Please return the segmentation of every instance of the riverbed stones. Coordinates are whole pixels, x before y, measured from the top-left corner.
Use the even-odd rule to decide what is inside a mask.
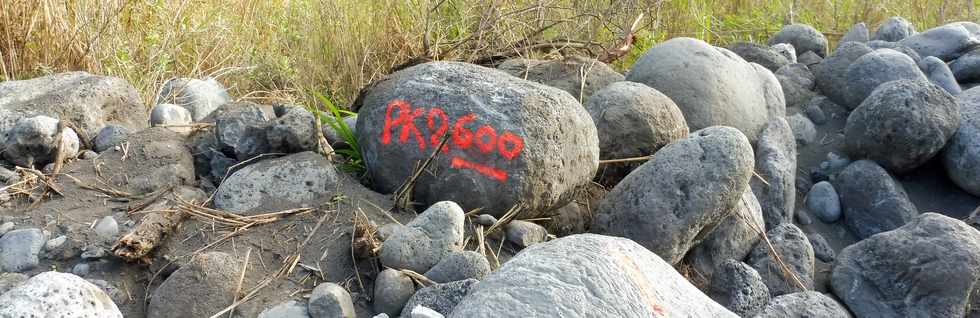
[[[881,85],[891,81],[900,80],[917,80],[928,81],[914,60],[906,55],[891,49],[879,49],[862,56],[853,62],[848,68],[846,74],[846,81],[848,91],[845,106],[852,110],[858,106]]]
[[[798,54],[802,55],[808,52],[813,52],[823,58],[827,53],[828,43],[826,37],[810,25],[796,23],[783,26],[781,30],[773,35],[769,41],[770,45],[778,43],[787,43],[792,44]]]
[[[951,61],[972,50],[980,47],[980,38],[961,24],[953,23],[940,26],[912,35],[900,41],[899,43],[909,47],[916,51],[923,58],[933,56],[938,58],[943,61]]]
[[[971,51],[965,54],[948,64],[950,69],[957,81],[961,83],[974,82],[980,81],[980,48]]]
[[[296,106],[286,106],[284,112],[279,116],[271,121],[266,134],[271,149],[286,153],[294,153],[306,151],[315,151],[317,148],[317,138],[315,122],[316,119],[314,115],[302,107]]]
[[[356,317],[354,306],[351,296],[346,289],[337,284],[328,282],[317,285],[311,293],[308,305],[308,311],[311,318],[352,318]]]
[[[686,255],[686,262],[692,265],[699,274],[710,279],[714,273],[727,260],[744,260],[761,237],[759,231],[763,231],[766,227],[760,205],[752,191],[747,189],[743,194],[739,202],[720,224]]]
[[[22,119],[17,122],[15,126],[8,131],[4,144],[5,148],[3,152],[4,158],[18,166],[39,168],[53,162],[58,154],[59,145],[63,144],[62,149],[66,158],[74,158],[80,147],[80,141],[74,130],[66,126],[59,132],[59,120],[46,116],[41,115]]]
[[[39,255],[46,242],[46,236],[40,229],[32,228],[20,229],[7,232],[0,239],[0,272],[25,272],[37,267],[39,263]]]
[[[398,316],[401,312],[403,308],[415,292],[415,287],[411,278],[399,271],[394,269],[388,268],[379,273],[374,285],[373,309],[377,312],[382,313],[392,316]]]
[[[192,121],[197,122],[203,121],[204,118],[223,105],[230,102],[231,98],[223,85],[222,85],[213,78],[200,79],[184,78],[174,78],[165,82],[157,98],[157,103],[167,103],[179,105],[189,111]]]
[[[403,226],[396,228],[390,236],[385,240],[379,255],[381,263],[389,268],[407,269],[420,273],[424,273],[436,265],[447,255],[453,252],[462,250],[464,230],[464,213],[460,206],[450,201],[441,201],[431,206],[410,222]]]
[[[962,92],[962,89],[956,80],[954,75],[945,62],[933,56],[930,56],[922,59],[919,63],[919,67],[924,73],[930,82],[942,88],[951,95],[955,96]]]
[[[445,283],[467,279],[482,279],[491,272],[490,264],[486,257],[481,254],[474,251],[451,251],[444,256],[441,260],[423,275],[433,281],[439,283]]]
[[[832,223],[837,221],[842,215],[842,211],[839,196],[832,184],[827,181],[821,181],[813,185],[806,196],[805,205],[808,211],[812,212],[818,219],[825,223]]]
[[[755,161],[755,170],[759,177],[752,178],[750,182],[752,190],[759,201],[766,228],[772,228],[779,224],[792,221],[794,213],[796,198],[795,184],[797,163],[797,145],[792,128],[788,122],[782,118],[773,119],[763,132],[756,146]]]
[[[814,74],[817,86],[820,92],[836,104],[843,105],[847,105],[848,101],[848,88],[847,71],[851,64],[867,53],[873,50],[863,43],[855,42],[847,42],[840,44],[832,54],[818,64],[810,68]]]
[[[595,92],[613,83],[623,81],[624,76],[605,63],[591,58],[580,56],[570,56],[562,59],[544,61],[540,60],[516,59],[506,61],[497,68],[516,77],[539,83],[564,90],[584,104]]]
[[[754,247],[748,258],[748,262],[760,275],[773,296],[777,296],[800,291],[799,283],[807,290],[814,289],[815,254],[808,238],[801,230],[792,223],[788,222],[779,225],[767,231],[767,235],[773,249],[779,256],[779,261],[771,252],[767,243],[762,241]],[[782,262],[793,276],[787,275],[781,265]]]
[[[264,160],[241,169],[235,172],[220,184],[214,196],[214,206],[230,212],[246,215],[310,206],[322,201],[324,197],[336,191],[339,177],[333,165],[323,156],[315,152],[308,151],[279,158]]]
[[[71,274],[49,271],[37,275],[16,287],[0,295],[0,317],[88,317],[123,318],[122,314],[116,305],[102,289],[80,277]]]
[[[798,63],[785,65],[776,71],[775,75],[779,82],[786,102],[786,107],[790,108],[794,107],[801,108],[817,94],[813,91],[815,88],[815,77],[806,65]]]
[[[980,196],[980,88],[974,88],[963,92],[957,98],[961,115],[959,128],[950,140],[942,153],[942,162],[948,177],[963,190],[976,196]]]
[[[733,259],[728,259],[721,264],[709,283],[708,294],[712,299],[742,317],[752,317],[770,301],[771,297],[767,287],[756,270],[743,262]]]
[[[235,301],[236,284],[242,267],[234,256],[221,252],[206,252],[193,257],[191,261],[177,270],[158,287],[154,290],[146,311],[148,318],[197,317],[211,316]]]
[[[745,61],[759,64],[773,72],[775,72],[781,67],[790,63],[788,59],[784,56],[770,47],[765,45],[748,42],[737,42],[727,47],[728,49],[744,59]]]
[[[864,22],[860,22],[853,25],[841,38],[838,42],[838,45],[843,43],[850,42],[857,42],[864,43],[870,41],[870,35],[869,30]]]
[[[893,42],[897,42],[917,33],[913,24],[904,18],[895,16],[888,19],[879,26],[871,40],[879,40]]]
[[[859,160],[852,163],[842,171],[831,181],[840,196],[841,203],[843,210],[844,222],[855,236],[859,239],[867,238],[875,234],[895,229],[910,221],[918,212],[900,183],[896,180],[884,169],[873,161],[865,160]]]
[[[237,102],[228,104],[222,108],[226,111],[220,111],[215,114],[214,119],[215,124],[214,133],[217,149],[230,157],[240,161],[247,160],[259,155],[270,152],[271,148],[267,136],[268,117],[259,105],[251,102]]]
[[[776,297],[755,316],[757,318],[779,318],[796,317],[819,318],[849,318],[851,315],[846,308],[828,295],[815,291],[801,291]]]

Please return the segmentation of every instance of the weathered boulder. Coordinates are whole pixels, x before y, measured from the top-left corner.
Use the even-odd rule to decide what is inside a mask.
[[[909,199],[902,185],[880,166],[870,160],[859,160],[852,163],[842,171],[831,181],[840,196],[841,203],[843,210],[844,222],[855,236],[861,239],[867,238],[875,234],[891,230],[902,226],[918,214],[917,209]]]
[[[779,54],[786,58],[789,63],[797,63],[797,56],[795,48],[791,44],[787,43],[777,43],[769,47]]]
[[[428,308],[444,316],[448,316],[464,297],[480,283],[475,279],[466,279],[438,284],[421,288],[407,301],[401,312],[401,317],[410,317],[418,306]]]
[[[877,40],[893,42],[897,42],[917,33],[914,26],[907,20],[901,17],[896,16],[888,19],[879,26],[871,40]]]
[[[179,268],[158,287],[152,293],[146,312],[148,318],[209,317],[226,307],[235,301],[236,284],[241,270],[238,260],[231,255],[221,252],[206,252],[193,257],[189,263]]]
[[[961,24],[951,23],[924,31],[910,36],[898,42],[903,45],[911,48],[924,58],[931,56],[937,57],[943,61],[950,61],[974,49],[980,47],[980,38]]]
[[[555,88],[517,78],[499,71],[470,64],[451,62],[431,62],[401,70],[375,83],[363,94],[356,133],[371,184],[379,192],[390,193],[403,184],[415,171],[417,165],[431,156],[447,134],[451,136],[443,149],[426,169],[437,173],[422,173],[414,185],[413,200],[425,205],[444,200],[456,201],[465,209],[483,208],[484,213],[501,216],[519,202],[524,208],[517,218],[531,218],[565,205],[570,201],[574,191],[590,182],[598,166],[599,148],[595,125],[585,109],[568,93]]]
[[[980,81],[980,49],[974,49],[949,63],[948,65],[955,78],[961,83],[972,82],[976,82]]]
[[[100,153],[109,149],[119,144],[124,141],[130,133],[129,129],[123,126],[115,124],[109,124],[100,129],[92,142],[93,150]]]
[[[827,263],[832,263],[836,258],[836,253],[830,245],[822,235],[818,233],[811,233],[807,235],[814,251],[815,257],[821,261]]]
[[[853,25],[841,38],[838,42],[838,45],[848,42],[855,42],[864,43],[870,41],[870,35],[869,30],[864,22],[860,22]]]
[[[699,274],[710,279],[726,260],[744,260],[759,240],[766,227],[758,200],[751,190],[747,189],[738,203],[719,225],[686,255],[686,262],[692,265]]]
[[[500,64],[497,68],[516,77],[539,83],[564,90],[570,94],[576,99],[584,103],[597,91],[613,83],[625,80],[623,76],[608,65],[595,59],[579,56],[571,56],[563,59],[546,61],[522,59],[512,59]]]
[[[190,113],[194,122],[200,122],[215,110],[227,103],[231,102],[231,98],[224,87],[213,78],[208,78],[203,80],[186,78],[174,78],[165,82],[157,98],[157,103],[169,103],[178,105],[188,110]]]
[[[74,157],[80,149],[80,139],[72,128],[65,127],[59,135],[59,120],[43,115],[19,119],[15,126],[7,131],[4,146],[3,155],[5,159],[19,166],[40,168],[55,161],[58,154],[59,145],[63,145],[63,151],[66,159]]]
[[[848,67],[846,77],[848,90],[847,103],[842,104],[850,109],[855,109],[879,86],[888,82],[898,80],[918,80],[927,81],[926,77],[918,67],[914,60],[903,54],[891,49],[879,49],[862,56],[856,60]]]
[[[265,160],[247,166],[236,171],[220,184],[214,196],[214,206],[227,211],[246,215],[270,212],[307,206],[323,201],[324,197],[336,191],[339,178],[335,169],[328,159],[317,153],[308,151],[274,159]]]
[[[877,89],[849,115],[844,129],[845,139],[845,150],[853,158],[867,158],[896,173],[903,174],[918,167],[940,152],[959,127],[961,118],[957,101],[942,88],[926,81],[899,80],[883,84]]]
[[[659,44],[647,50],[630,69],[626,80],[642,83],[652,87],[666,95],[678,105],[691,130],[697,130],[716,125],[724,125],[737,128],[754,141],[769,119],[775,115],[782,116],[785,112],[785,102],[781,88],[772,73],[760,66],[756,67],[726,49],[714,47],[702,41],[689,38],[675,38]]]
[[[191,113],[183,107],[173,104],[157,104],[151,111],[149,121],[150,127],[159,126],[163,126],[176,132],[186,134],[190,132],[192,128],[188,126],[193,122]]]
[[[309,318],[311,317],[309,313],[308,306],[295,300],[289,300],[263,310],[258,316],[258,318]]]
[[[773,35],[769,41],[770,46],[777,43],[787,43],[792,44],[798,54],[803,54],[809,51],[813,52],[822,58],[827,55],[828,42],[825,36],[810,25],[797,23],[783,26],[781,30]]]
[[[626,237],[649,249],[671,264],[675,264],[702,238],[709,233],[736,205],[747,188],[754,162],[751,146],[745,136],[732,127],[707,127],[661,149],[655,156],[629,175],[610,192],[599,205],[591,229],[594,233]]]
[[[759,200],[766,228],[772,228],[782,223],[792,221],[794,213],[796,198],[795,184],[797,163],[797,149],[793,131],[787,121],[782,118],[776,118],[770,122],[757,142],[755,156],[755,170],[759,177],[753,177],[750,181],[751,190]]]
[[[754,247],[749,256],[748,262],[760,275],[773,296],[777,296],[800,291],[800,284],[807,290],[813,289],[815,269],[815,255],[808,238],[802,231],[791,222],[787,222],[768,230],[767,235],[774,251],[779,255],[779,260],[775,257],[766,242],[761,241]],[[786,264],[785,271],[780,264]]]
[[[833,53],[821,62],[811,68],[815,76],[817,86],[822,94],[835,103],[841,105],[846,105],[848,102],[848,90],[847,71],[851,64],[864,55],[872,52],[872,49],[863,43],[855,42],[841,43]]]
[[[806,65],[798,63],[794,63],[785,65],[776,71],[775,75],[779,82],[786,102],[786,107],[800,107],[817,95],[813,90],[815,89],[815,77]]]
[[[923,213],[902,227],[876,235],[845,248],[840,254],[833,270],[831,282],[834,291],[857,317],[964,317],[972,294],[980,285],[980,232],[961,221],[934,213]]]
[[[715,301],[742,317],[752,317],[770,301],[771,297],[767,287],[757,271],[743,262],[733,259],[728,259],[722,263],[710,281],[707,294]]]
[[[756,315],[755,318],[848,318],[852,316],[845,307],[829,296],[816,291],[802,291],[773,298],[771,302]]]
[[[962,92],[957,98],[961,115],[961,120],[959,128],[950,140],[942,153],[942,162],[949,178],[962,189],[976,196],[980,196],[980,87]]]
[[[385,266],[398,269],[408,269],[420,273],[425,273],[436,265],[445,257],[453,252],[462,250],[464,230],[464,212],[456,203],[449,201],[441,201],[431,206],[410,222],[403,226],[399,227],[385,240],[379,255],[381,263]]]
[[[530,247],[520,253],[482,281],[458,304],[449,317],[496,317],[503,313],[516,317],[646,317],[659,316],[738,317],[711,300],[674,270],[670,264],[641,246],[627,239],[590,234],[581,234],[566,237]]]
[[[801,64],[805,65],[809,67],[813,67],[815,65],[820,63],[824,59],[816,53],[812,51],[808,51],[798,56],[797,62]]]
[[[682,113],[672,100],[655,89],[642,84],[624,81],[611,84],[595,93],[585,105],[598,130],[600,159],[620,159],[652,155],[665,145],[686,136],[689,132]],[[608,187],[614,186],[630,172],[638,167],[641,163],[614,163],[600,166],[597,176],[598,182]]]
[[[37,267],[39,263],[39,255],[46,242],[46,238],[43,232],[39,229],[33,228],[9,231],[0,237],[0,272],[25,272]]]
[[[727,47],[729,50],[741,57],[746,61],[756,63],[768,69],[773,72],[775,72],[780,68],[790,63],[790,61],[784,56],[775,50],[768,46],[760,44],[748,42],[737,42]]]
[[[919,63],[919,66],[930,82],[942,88],[951,95],[955,96],[962,92],[962,90],[955,77],[947,64],[941,60],[933,56],[922,59]]]
[[[486,257],[481,254],[474,251],[451,251],[430,269],[423,275],[437,283],[445,283],[469,279],[482,279],[492,271],[489,262]]]
[[[345,288],[337,284],[328,282],[317,285],[312,292],[308,304],[308,311],[311,318],[328,318],[332,317],[339,318],[352,318],[356,317],[354,306],[351,296]]]
[[[891,49],[907,56],[917,63],[921,61],[923,57],[915,50],[908,46],[904,45],[899,42],[891,42],[881,41],[875,40],[877,41],[870,41],[866,43],[872,50],[885,49]]]
[[[80,277],[71,274],[49,271],[34,276],[22,284],[0,295],[0,317],[85,317],[122,318],[122,314],[107,294],[100,288]]]
[[[283,114],[272,120],[266,133],[268,140],[271,149],[282,152],[288,153],[292,153],[317,150],[317,138],[315,122],[316,119],[314,115],[302,107],[296,106],[292,106],[285,109]]]
[[[532,222],[520,220],[512,220],[505,225],[504,230],[507,241],[511,242],[522,248],[546,241],[548,237],[547,229],[543,226]]]
[[[214,133],[216,141],[216,147],[227,156],[241,161],[250,159],[259,155],[270,152],[271,148],[267,136],[268,118],[259,105],[249,102],[237,102],[228,104],[214,114],[213,118],[215,123]]]

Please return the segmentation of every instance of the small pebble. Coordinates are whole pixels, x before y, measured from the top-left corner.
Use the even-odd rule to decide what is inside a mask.
[[[84,160],[89,160],[98,157],[97,153],[91,150],[85,150],[79,154],[78,158]]]
[[[45,250],[47,251],[51,251],[56,249],[60,247],[66,243],[67,239],[66,235],[62,235],[55,238],[48,240],[45,244]]]
[[[491,226],[496,223],[497,223],[498,220],[492,215],[486,214],[480,214],[474,221],[475,223],[484,226]]]
[[[522,247],[528,247],[534,244],[544,242],[547,238],[547,230],[542,226],[532,222],[517,220],[513,220],[505,226],[506,239]]]
[[[88,263],[80,263],[75,265],[72,269],[72,273],[78,276],[86,276],[90,273],[91,267]]]
[[[104,248],[93,245],[88,245],[85,249],[81,256],[82,259],[99,259],[105,257],[107,252]]]
[[[94,230],[101,238],[112,240],[116,238],[119,233],[119,229],[117,221],[111,216],[106,216],[95,223]]]
[[[806,197],[805,202],[806,209],[814,213],[816,217],[825,223],[832,223],[837,221],[842,216],[842,210],[840,200],[838,194],[832,184],[826,181],[821,181],[813,186],[809,191]]]

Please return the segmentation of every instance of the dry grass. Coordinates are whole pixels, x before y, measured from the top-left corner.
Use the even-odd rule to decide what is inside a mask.
[[[977,0],[826,0],[822,1],[774,0],[420,0],[139,0],[0,0],[0,76],[4,79],[19,79],[68,70],[83,70],[126,78],[141,92],[148,105],[164,80],[176,76],[214,76],[231,88],[233,95],[260,100],[280,99],[311,102],[310,91],[322,92],[342,105],[349,105],[361,87],[398,66],[417,57],[474,61],[496,54],[546,56],[574,52],[598,56],[619,41],[624,32],[641,13],[646,17],[637,36],[637,47],[615,65],[622,70],[645,48],[660,40],[677,36],[689,36],[720,44],[738,40],[763,40],[785,22],[794,20],[813,24],[833,38],[856,21],[866,21],[873,26],[889,16],[902,14],[921,29],[954,20],[978,21]]]

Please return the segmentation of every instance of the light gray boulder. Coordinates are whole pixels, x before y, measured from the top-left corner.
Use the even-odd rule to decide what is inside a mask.
[[[191,113],[186,109],[180,106],[173,104],[157,104],[151,111],[149,122],[151,126],[176,126],[166,128],[182,134],[187,134],[192,130],[189,126],[193,121]]]
[[[976,196],[980,196],[980,88],[973,88],[962,93],[957,97],[961,118],[959,128],[948,142],[941,155],[944,168],[951,180],[962,189]]]
[[[625,80],[624,76],[605,63],[591,58],[580,56],[570,56],[562,59],[545,61],[524,59],[513,59],[505,61],[497,68],[519,78],[558,88],[565,91],[584,104],[595,92],[613,83]]]
[[[870,35],[869,30],[864,22],[860,22],[853,25],[842,37],[838,42],[838,45],[848,42],[855,42],[864,43],[870,41]]]
[[[852,317],[846,308],[831,297],[816,291],[804,291],[784,295],[773,298],[771,302],[756,315],[755,318],[847,318]]]
[[[24,167],[35,167],[39,168],[53,162],[57,156],[59,144],[64,144],[63,152],[67,158],[73,158],[77,153],[80,147],[80,139],[73,129],[65,127],[62,134],[59,134],[59,120],[41,115],[20,119],[7,133],[5,141],[3,154],[5,159],[16,165]]]
[[[247,166],[236,171],[221,183],[215,193],[213,203],[215,207],[231,212],[248,215],[309,206],[322,201],[324,197],[337,191],[338,175],[332,164],[323,156],[314,152],[303,152],[283,157],[264,160]]]
[[[314,288],[310,296],[308,304],[308,311],[311,318],[352,318],[356,317],[354,306],[351,296],[346,289],[334,283],[321,283]]]
[[[848,103],[848,90],[847,71],[851,64],[867,53],[873,50],[863,43],[855,42],[847,42],[840,44],[832,54],[818,64],[811,67],[816,81],[817,87],[819,91],[836,104],[845,105]]]
[[[835,177],[831,181],[840,196],[841,203],[843,210],[844,222],[855,236],[859,239],[867,238],[875,234],[895,229],[905,224],[918,214],[918,210],[910,200],[901,184],[879,165],[870,160],[859,160],[852,163]]]
[[[308,309],[306,305],[294,300],[290,300],[281,303],[262,311],[258,316],[258,318],[308,318],[310,317]]]
[[[851,109],[855,109],[879,86],[888,82],[898,80],[928,80],[918,67],[914,60],[903,54],[891,49],[879,49],[862,56],[853,62],[847,69],[846,81],[848,86],[847,103],[841,104]]]
[[[482,279],[491,272],[490,264],[486,257],[474,251],[451,251],[446,255],[435,265],[423,275],[437,283],[445,283],[469,279]]]
[[[951,23],[924,31],[910,36],[900,41],[899,43],[909,47],[916,51],[923,58],[933,56],[938,58],[943,61],[951,61],[972,50],[980,47],[980,38],[961,24]]]
[[[158,287],[153,291],[146,312],[147,318],[208,317],[216,313],[236,300],[236,284],[242,267],[234,256],[221,252],[206,252],[193,257],[189,263],[182,266],[173,273]]]
[[[505,225],[504,229],[507,240],[522,248],[526,247],[546,241],[548,237],[547,229],[541,225],[531,222],[519,220],[514,220]]]
[[[907,20],[901,17],[896,16],[888,19],[879,26],[871,40],[877,40],[893,42],[897,42],[917,33],[914,26]]]
[[[933,56],[922,59],[919,63],[919,66],[930,82],[942,88],[951,95],[955,96],[962,92],[962,89],[956,80],[954,75],[947,64],[941,60]]]
[[[754,171],[760,176],[751,178],[750,183],[752,191],[759,200],[764,221],[766,228],[772,228],[779,224],[793,221],[796,198],[795,184],[797,163],[797,149],[793,131],[789,123],[780,117],[771,121],[762,134],[756,146]]]
[[[747,263],[757,271],[769,289],[771,295],[776,296],[802,291],[799,284],[808,291],[814,289],[815,259],[814,251],[807,236],[791,222],[787,222],[768,230],[767,235],[773,249],[779,256],[779,261],[771,252],[767,243],[762,241],[755,246],[749,256]],[[780,260],[793,275],[789,275],[780,264]]]
[[[708,294],[711,298],[741,317],[752,317],[759,311],[768,304],[771,298],[767,287],[757,271],[750,266],[740,261],[733,259],[728,259],[722,263],[710,281],[708,289]]]
[[[787,43],[792,44],[798,54],[804,54],[811,51],[823,58],[827,54],[828,42],[824,35],[810,25],[797,23],[783,26],[781,30],[774,34],[769,41],[769,45],[780,43]]]
[[[781,55],[786,58],[789,63],[797,63],[797,56],[795,48],[791,44],[787,43],[778,43],[770,46],[771,48]]]
[[[715,229],[708,234],[706,238],[692,249],[685,257],[686,263],[691,264],[698,273],[710,280],[718,269],[728,260],[742,260],[746,258],[760,238],[766,227],[760,205],[752,191],[747,189],[738,203],[733,209]]]
[[[464,213],[460,206],[450,201],[441,201],[431,206],[406,225],[398,228],[385,240],[379,255],[381,263],[385,266],[398,269],[408,269],[420,273],[425,273],[452,252],[462,250],[464,231]]]
[[[7,232],[0,239],[0,272],[24,272],[36,268],[39,263],[39,255],[46,242],[46,236],[40,229],[32,228],[27,229],[20,229]]]
[[[70,274],[50,271],[38,274],[16,287],[0,295],[0,317],[87,317],[122,318],[123,316],[116,305],[102,289],[80,277]]]
[[[182,78],[174,78],[165,82],[156,100],[157,104],[164,103],[176,104],[188,110],[194,122],[199,122],[224,104],[231,102],[231,98],[223,85],[218,82],[213,78],[200,79]]]
[[[379,273],[374,285],[373,309],[377,312],[393,316],[398,316],[401,312],[403,308],[416,291],[412,279],[408,276],[395,269],[388,268]]]

